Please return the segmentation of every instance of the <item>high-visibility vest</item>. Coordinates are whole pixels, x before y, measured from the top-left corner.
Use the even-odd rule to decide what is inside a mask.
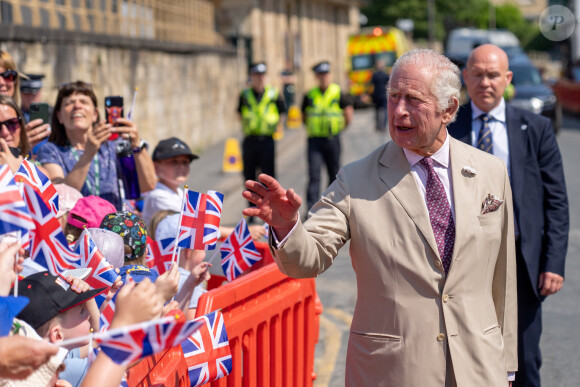
[[[339,85],[333,83],[328,86],[323,95],[319,87],[310,90],[307,95],[312,102],[312,106],[307,106],[305,110],[307,131],[309,137],[329,137],[337,135],[345,126],[345,121],[342,108],[340,106],[340,102],[341,90]]]
[[[277,106],[275,102],[278,97],[278,89],[267,86],[259,103],[257,101],[253,90],[250,88],[243,91],[244,96],[249,105],[243,105],[241,109],[242,123],[243,132],[246,136],[255,135],[271,135],[276,131],[276,127],[280,119],[280,115]]]

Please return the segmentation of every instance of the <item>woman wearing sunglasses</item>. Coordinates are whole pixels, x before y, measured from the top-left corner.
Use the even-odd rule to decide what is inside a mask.
[[[116,163],[115,143],[109,139],[113,133],[117,133],[130,140],[136,165],[139,183],[141,192],[148,192],[155,187],[155,174],[152,160],[146,148],[142,147],[136,125],[128,119],[119,118],[116,126],[100,121],[96,96],[91,85],[80,80],[60,86],[51,120],[52,132],[47,142],[40,146],[37,155],[37,160],[46,170],[50,179],[55,183],[64,183],[80,191],[84,196],[95,195],[111,202],[118,210],[122,210],[122,202],[120,193]]]
[[[20,88],[19,86],[20,82],[15,63],[11,55],[7,51],[0,50],[0,94],[9,96],[15,101],[18,106],[20,106]]]
[[[5,95],[12,98],[19,107],[21,103],[20,92],[20,77],[13,59],[11,55],[6,51],[0,50],[0,95]],[[32,148],[39,143],[50,134],[50,126],[48,123],[44,123],[39,119],[25,124],[25,133],[29,139],[28,141],[31,145]]]
[[[8,164],[13,173],[17,171],[24,156],[30,151],[30,147],[26,133],[21,111],[14,101],[9,97],[4,95],[0,95],[0,164]]]

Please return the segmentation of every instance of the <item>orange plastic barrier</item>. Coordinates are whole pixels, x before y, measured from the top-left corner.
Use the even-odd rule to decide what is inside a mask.
[[[314,372],[314,352],[319,330],[319,315],[322,311],[322,306],[316,292],[314,279],[297,280],[287,277],[280,272],[275,264],[269,264],[264,267],[208,292],[201,297],[198,303],[197,317],[217,309],[222,308],[232,353],[233,369],[229,376],[213,382],[211,386],[311,386],[316,376]]]
[[[139,363],[130,369],[127,378],[128,385],[132,387],[165,386],[169,386],[190,387],[190,382],[187,367],[181,346],[178,346],[159,354],[146,357]]]
[[[258,243],[257,247],[264,256],[259,268],[252,268],[251,272],[206,293],[199,299],[196,317],[201,316],[217,309],[222,309],[232,354],[233,369],[229,376],[211,383],[212,386],[311,386],[316,376],[314,372],[314,361],[315,345],[318,341],[319,325],[319,316],[322,312],[322,306],[316,292],[314,279],[297,280],[287,277],[280,272],[273,260],[266,243]],[[131,369],[128,378],[128,386],[190,386],[186,363],[180,345],[160,354],[147,357]]]

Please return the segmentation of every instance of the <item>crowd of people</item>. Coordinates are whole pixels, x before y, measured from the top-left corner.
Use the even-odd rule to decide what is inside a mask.
[[[189,179],[191,163],[198,157],[185,142],[175,137],[161,140],[151,154],[134,121],[121,117],[113,124],[102,120],[93,86],[85,81],[75,81],[60,85],[49,122],[30,118],[30,104],[38,102],[43,76],[18,72],[10,53],[0,50],[0,165],[7,165],[13,174],[17,174],[25,158],[50,179],[58,195],[58,211],[54,214],[69,245],[73,248],[83,242],[83,233],[88,233],[98,249],[117,272],[116,279],[110,288],[91,288],[82,274],[67,272],[61,276],[38,268],[11,234],[4,234],[0,243],[0,309],[7,321],[3,321],[0,336],[0,385],[87,386],[118,386],[130,366],[120,366],[101,352],[90,360],[93,342],[70,340],[86,337],[91,332],[99,332],[107,305],[114,302],[114,316],[107,329],[114,329],[160,318],[177,309],[190,321],[196,317],[197,302],[205,290],[211,264],[204,260],[206,251],[180,248],[174,264],[160,275],[149,266],[147,260],[148,243],[177,237],[184,194],[182,187]],[[121,175],[126,171],[119,165],[119,151],[130,147],[142,202],[126,199]],[[253,239],[257,240],[267,233],[261,224],[249,227]],[[227,237],[235,228],[220,226],[221,238]],[[29,300],[15,309],[13,303],[24,298]],[[20,297],[9,297],[13,291]]]

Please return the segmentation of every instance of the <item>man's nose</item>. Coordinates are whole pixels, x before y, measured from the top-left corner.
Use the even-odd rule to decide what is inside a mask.
[[[406,106],[406,102],[404,98],[400,98],[394,105],[394,112],[396,116],[402,116],[408,114],[408,111]]]

